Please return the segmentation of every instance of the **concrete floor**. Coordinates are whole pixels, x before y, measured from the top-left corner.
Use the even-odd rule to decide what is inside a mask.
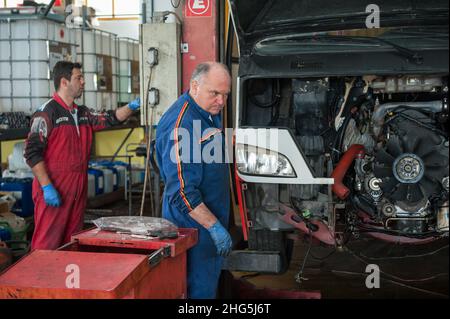
[[[304,280],[299,284],[294,280],[301,267],[309,244],[309,238],[305,238],[295,241],[292,258],[289,269],[283,274],[277,275],[235,272],[231,273],[225,273],[223,277],[227,291],[220,296],[224,298],[275,298],[279,295],[283,298],[295,298],[302,297],[304,292],[314,292],[324,299],[381,299],[428,298],[448,298],[449,292],[449,245],[448,237],[425,245],[400,245],[387,243],[368,237],[362,237],[358,240],[353,240],[348,242],[345,247],[338,249],[323,246],[316,242],[312,246],[304,267],[303,276]],[[369,264],[376,264],[380,271],[380,288],[367,288],[365,283],[368,275],[365,268]],[[128,202],[121,201],[101,208],[112,210],[111,216],[128,215]],[[140,206],[140,198],[133,198],[133,207],[132,211],[138,214]],[[86,215],[86,221],[103,216],[103,213]],[[149,204],[146,203],[144,216],[149,214]],[[247,291],[243,293],[242,286],[245,286]],[[93,226],[87,222],[86,226]]]
[[[417,246],[407,245],[394,245],[370,238],[362,238],[357,241],[351,241],[344,247],[340,249],[329,248],[313,243],[302,274],[304,279],[299,285],[295,278],[301,267],[308,247],[306,240],[295,242],[292,260],[288,271],[281,275],[254,274],[233,272],[234,278],[242,280],[252,285],[257,289],[268,288],[294,292],[320,292],[321,298],[326,299],[378,299],[429,298],[448,298],[449,290],[449,252],[448,239],[439,240],[429,244]],[[374,271],[365,272],[368,264],[374,264],[378,266],[380,271],[380,287],[370,289],[366,287],[366,277]],[[284,294],[283,298],[289,298],[289,294]],[[235,294],[239,294],[238,289],[234,289]]]

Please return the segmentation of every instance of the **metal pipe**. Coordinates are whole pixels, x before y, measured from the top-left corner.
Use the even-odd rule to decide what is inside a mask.
[[[131,135],[134,130],[134,128],[131,128],[129,132],[128,132],[126,136],[120,145],[117,149],[112,158],[111,157],[111,162],[113,162],[122,148],[123,146]]]
[[[56,0],[51,0],[51,1],[46,8],[43,14],[44,17],[46,17],[53,6]]]
[[[384,120],[385,116],[389,111],[389,110],[393,109],[397,107],[404,106],[411,108],[421,109],[433,112],[441,112],[443,108],[443,104],[441,100],[436,101],[418,102],[403,102],[387,103],[379,105],[377,109],[373,113],[372,119],[374,126],[373,130],[375,135],[377,136],[380,134],[382,125],[384,124]]]
[[[141,24],[145,24],[147,21],[146,2],[144,1],[142,1],[141,6]]]

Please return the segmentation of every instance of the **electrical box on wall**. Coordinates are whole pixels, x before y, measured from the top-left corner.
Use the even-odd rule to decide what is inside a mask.
[[[175,23],[151,23],[140,25],[140,38],[142,44],[140,50],[140,77],[141,81],[140,90],[140,94],[143,101],[141,108],[141,125],[149,124],[153,125],[157,124],[162,115],[175,101],[181,93],[181,65],[180,48],[181,30],[179,24]],[[155,108],[152,120],[151,117],[151,109]]]

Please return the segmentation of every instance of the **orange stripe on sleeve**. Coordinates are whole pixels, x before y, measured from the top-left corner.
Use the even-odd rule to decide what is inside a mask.
[[[188,102],[185,102],[179,114],[175,125],[174,134],[175,147],[177,164],[177,168],[178,178],[180,182],[180,194],[182,198],[182,199],[190,211],[194,210],[185,195],[184,192],[185,183],[183,177],[181,162],[179,152],[179,148],[178,129],[182,120],[183,117],[188,107]]]

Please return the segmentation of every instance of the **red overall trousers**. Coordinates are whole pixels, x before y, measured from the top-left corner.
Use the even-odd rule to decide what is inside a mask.
[[[47,206],[44,199],[43,192],[37,178],[34,178],[32,192],[35,209],[34,213],[35,227],[31,245],[31,249],[55,249],[70,241],[71,236],[82,229],[83,223],[83,218],[87,200],[87,171],[92,142],[93,132],[119,123],[113,111],[102,113],[91,113],[87,107],[74,105],[77,111],[75,119],[68,107],[56,93],[52,99],[45,104],[33,115],[30,132],[26,142],[25,155],[28,165],[31,167],[44,160],[47,173],[53,185],[60,195],[62,205],[58,207]]]

